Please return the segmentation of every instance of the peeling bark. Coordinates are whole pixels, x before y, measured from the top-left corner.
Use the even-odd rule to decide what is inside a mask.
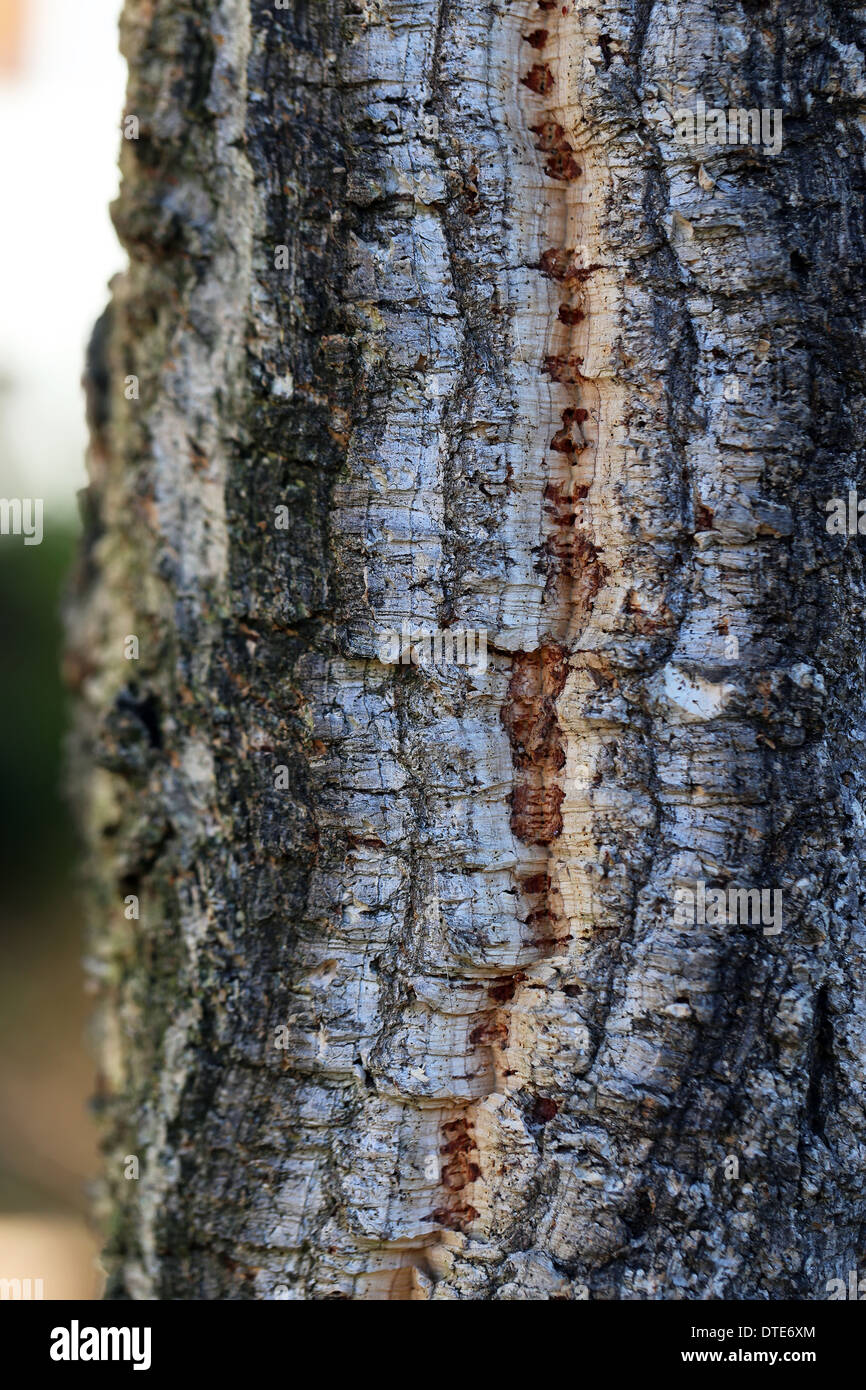
[[[857,483],[864,421],[864,15],[826,3],[540,3],[536,0],[295,0],[286,11],[262,0],[127,0],[122,33],[140,139],[124,143],[116,225],[131,257],[92,345],[88,382],[92,439],[85,542],[70,608],[69,672],[79,696],[73,770],[90,860],[91,970],[99,1012],[109,1296],[139,1299],[816,1299],[863,1261],[864,1177],[863,681],[861,552],[824,529],[824,503]],[[711,105],[784,110],[783,150],[678,144],[672,110]],[[780,889],[784,929],[676,921],[676,889]],[[488,665],[383,663],[382,632],[485,630]],[[124,1179],[124,1156],[140,1157],[140,1179]]]

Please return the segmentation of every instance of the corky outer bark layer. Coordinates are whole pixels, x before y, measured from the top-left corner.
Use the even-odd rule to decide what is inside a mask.
[[[824,503],[864,477],[864,13],[819,0],[540,3],[530,0],[296,0],[284,11],[263,0],[127,0],[122,34],[141,139],[124,143],[116,223],[132,260],[91,347],[89,524],[70,614],[69,677],[79,690],[74,773],[90,852],[106,1155],[109,1295],[139,1299],[320,1299],[825,1298],[826,1281],[864,1264],[864,1057],[862,568],[859,542],[825,534]],[[698,881],[782,889],[784,930],[675,924],[673,892]],[[784,147],[693,149],[676,142],[671,110],[706,105],[784,110]],[[487,629],[488,669],[382,664],[381,632],[408,619],[415,627]],[[140,637],[140,660],[124,660],[125,635]],[[140,1179],[124,1179],[124,1156],[140,1157]]]

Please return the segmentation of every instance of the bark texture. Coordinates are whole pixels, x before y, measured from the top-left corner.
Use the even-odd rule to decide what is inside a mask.
[[[69,672],[79,690],[74,769],[91,864],[90,973],[98,990],[110,1296],[138,1299],[816,1299],[866,1261],[864,917],[863,569],[860,542],[826,534],[824,504],[864,478],[864,12],[829,0],[290,0],[127,0],[122,30],[140,139],[124,141],[116,224],[131,257],[90,351],[91,476],[86,539],[70,609]],[[776,157],[755,146],[695,150],[676,142],[672,110],[706,106],[782,109],[785,144]],[[674,890],[699,883],[781,889],[783,931],[674,922]],[[487,630],[488,668],[385,665],[380,634],[407,619],[414,628]],[[140,1157],[139,1179],[124,1178],[124,1156]]]

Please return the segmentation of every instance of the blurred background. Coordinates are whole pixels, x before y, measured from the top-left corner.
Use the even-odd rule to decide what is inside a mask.
[[[78,535],[77,491],[84,485],[84,411],[80,380],[86,341],[107,299],[107,280],[125,264],[107,212],[115,193],[125,72],[116,44],[121,0],[0,0],[0,165],[5,206],[0,227],[0,498],[43,498],[43,542],[24,547],[22,535],[0,534],[0,1115],[0,1279],[42,1279],[45,1299],[100,1297],[97,1248],[87,1220],[87,1184],[97,1170],[96,1137],[88,1109],[93,1070],[85,1038],[87,1011],[80,970],[82,918],[74,880],[75,844],[62,792],[62,746],[66,705],[59,678],[59,599]]]

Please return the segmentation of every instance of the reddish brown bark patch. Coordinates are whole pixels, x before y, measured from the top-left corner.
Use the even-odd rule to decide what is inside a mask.
[[[471,1121],[465,1116],[460,1116],[441,1125],[440,1153],[444,1160],[441,1169],[441,1182],[447,1193],[457,1194],[480,1178],[481,1174]],[[444,1228],[465,1231],[479,1213],[472,1205],[461,1201],[448,1201],[434,1209],[427,1218]]]
[[[469,1204],[460,1204],[452,1208],[446,1207],[439,1207],[429,1214],[427,1219],[434,1222],[440,1227],[466,1233],[473,1221],[477,1219],[479,1212]]]
[[[520,79],[521,83],[537,94],[546,95],[552,90],[555,80],[551,71],[546,63],[535,63],[526,75]]]
[[[545,168],[549,176],[560,181],[571,181],[580,176],[582,170],[575,160],[572,147],[561,124],[552,119],[547,119],[531,127],[532,132],[538,136],[536,148],[549,155]]]
[[[496,982],[489,987],[488,992],[490,998],[497,1003],[502,1004],[510,1002],[514,997],[517,987],[525,978],[524,972],[519,971],[514,974]]]
[[[514,833],[523,843],[535,845],[548,845],[562,834],[563,822],[560,808],[564,797],[564,790],[558,786],[535,785],[533,780],[516,788],[511,795],[511,826]]]
[[[551,887],[551,879],[549,874],[541,872],[525,876],[523,879],[519,880],[519,885],[524,893],[528,896],[540,895],[548,893]]]
[[[581,383],[582,377],[580,370],[584,360],[582,356],[573,354],[567,357],[556,355],[546,356],[544,363],[544,370],[550,375],[552,379],[562,384],[575,385]]]
[[[564,650],[556,644],[548,644],[535,651],[515,653],[508,691],[500,716],[510,738],[513,763],[518,772],[517,784],[511,796],[511,824],[513,832],[523,843],[539,845],[549,844],[561,834],[563,824],[560,808],[565,792],[553,780],[553,775],[565,765],[565,751],[556,711],[556,701],[564,687],[569,667]]]
[[[549,177],[561,181],[569,182],[578,179],[582,173],[582,168],[575,159],[569,148],[563,150],[559,150],[552,154],[546,162],[545,169]]]
[[[557,1115],[559,1108],[558,1103],[551,1098],[545,1097],[537,1097],[533,1107],[532,1117],[535,1122],[542,1125],[551,1121]]]
[[[573,583],[571,596],[572,604],[583,613],[588,613],[609,572],[602,561],[597,547],[585,536],[572,527],[555,535],[548,543],[548,552],[555,562],[559,573],[569,576]]]
[[[562,282],[574,277],[576,267],[574,263],[574,250],[567,248],[549,248],[541,254],[537,267],[542,273],[549,278]]]
[[[515,765],[519,768],[532,766],[556,771],[565,765],[565,755],[554,703],[564,688],[568,670],[564,649],[554,643],[531,652],[519,652],[515,654],[508,690],[501,717],[510,738]]]
[[[508,1026],[506,1020],[500,1015],[492,1015],[473,1028],[469,1035],[469,1042],[474,1045],[484,1045],[498,1047],[504,1047],[508,1040]]]

